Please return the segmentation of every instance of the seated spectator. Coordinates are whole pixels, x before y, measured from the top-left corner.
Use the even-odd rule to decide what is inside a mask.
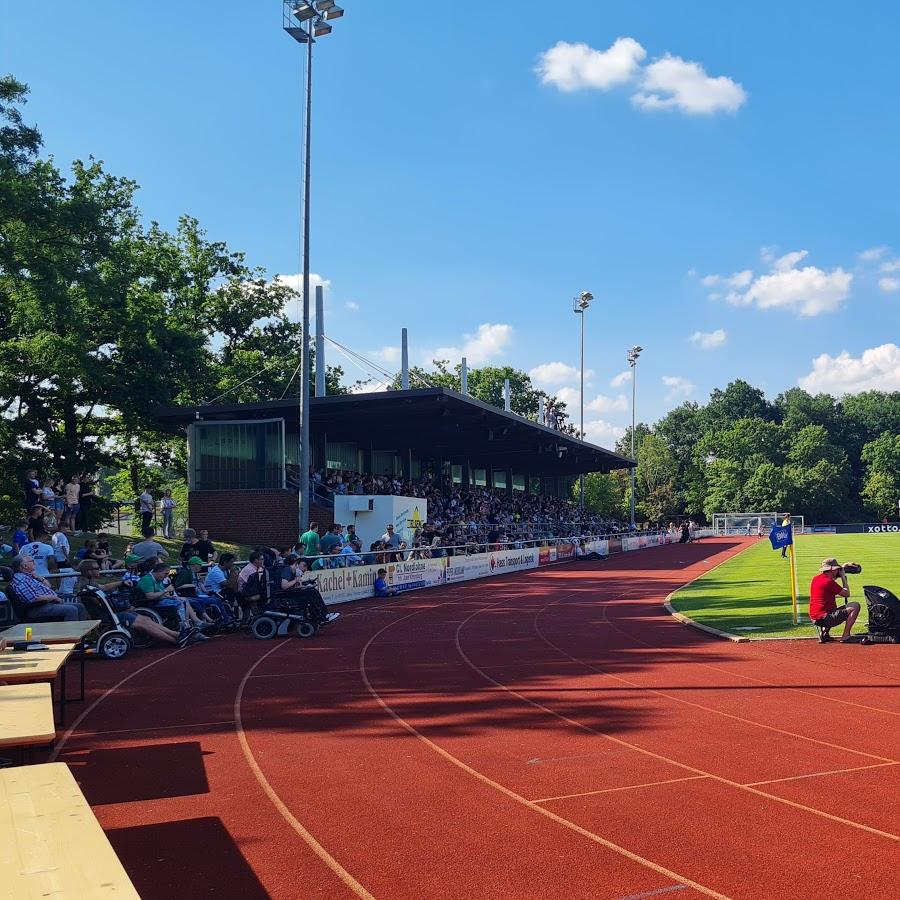
[[[198,541],[197,532],[191,528],[186,528],[183,532],[183,536],[184,542],[178,556],[184,561],[195,555],[199,555],[196,551],[196,546]]]
[[[19,519],[16,523],[16,529],[13,534],[12,541],[13,553],[18,554],[23,546],[30,541],[27,531],[28,525],[27,519]]]
[[[180,633],[159,624],[148,616],[137,614],[130,604],[116,610],[118,618],[131,632],[144,635],[151,639],[183,647],[204,639],[195,628],[183,628]],[[101,570],[96,560],[83,560],[79,567],[81,578],[80,587],[90,586],[98,588],[108,595],[127,591],[129,585],[122,579],[101,583],[97,580]]]
[[[205,624],[210,624],[201,618],[184,598],[178,597],[174,588],[169,582],[169,567],[167,563],[159,562],[152,565],[151,571],[140,578],[136,587],[142,592],[149,606],[172,610],[177,613],[183,627],[189,627],[199,628]]]
[[[132,554],[139,556],[143,559],[148,560],[155,558],[160,559],[164,559],[168,558],[168,552],[163,546],[153,539],[156,531],[151,527],[147,527],[142,530],[143,539],[139,542],[135,543],[131,549]]]
[[[193,555],[200,557],[205,562],[209,562],[214,560],[216,556],[216,551],[214,545],[209,539],[209,531],[206,529],[200,529],[198,533],[198,539],[194,545],[194,551]]]
[[[231,570],[236,558],[234,553],[222,553],[215,564],[209,567],[205,581],[205,586],[207,593],[219,596],[225,596],[224,592],[232,576]]]
[[[244,600],[264,601],[268,595],[268,585],[265,570],[265,555],[263,550],[257,549],[249,555],[248,562],[242,569],[238,577],[238,589],[241,596]]]
[[[355,536],[348,544],[341,548],[341,555],[344,557],[346,565],[353,566],[364,565],[364,560],[361,554],[361,543]]]
[[[397,591],[389,587],[386,580],[387,570],[381,567],[377,571],[373,586],[374,596],[378,598],[391,597],[396,595]]]
[[[29,556],[18,555],[13,561],[14,574],[10,586],[26,609],[27,620],[36,622],[61,618],[65,621],[84,621],[89,618],[83,604],[76,602],[64,602],[50,586],[47,581],[36,573],[34,559]]]

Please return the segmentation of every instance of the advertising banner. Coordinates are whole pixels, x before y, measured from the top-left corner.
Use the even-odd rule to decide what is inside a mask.
[[[557,546],[552,546],[550,547],[543,547],[539,548],[539,566],[547,565],[557,561]]]
[[[585,542],[585,548],[587,553],[594,552],[604,556],[609,554],[609,541],[602,539],[597,539]]]
[[[640,538],[636,536],[627,536],[621,538],[621,546],[623,551],[632,551],[640,548]]]
[[[617,553],[622,551],[622,542],[621,538],[617,536],[614,536],[607,539],[608,551],[611,553]]]
[[[315,574],[318,588],[326,604],[344,602],[372,597],[374,593],[374,582],[379,566],[359,566],[319,571],[311,574]]]
[[[494,575],[534,568],[539,565],[539,548],[528,548],[530,549],[498,551],[490,554],[490,570]]]
[[[490,559],[490,554],[481,553],[467,556],[458,556],[447,558],[444,576],[446,582],[451,583],[491,576]]]
[[[573,544],[561,543],[556,548],[556,556],[558,561],[568,560],[574,558],[575,554],[575,548]]]
[[[387,580],[390,586],[399,591],[435,586],[445,581],[444,572],[447,562],[447,558],[412,560],[387,565]]]

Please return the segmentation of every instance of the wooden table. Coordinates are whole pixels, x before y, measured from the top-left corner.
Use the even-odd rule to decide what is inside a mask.
[[[78,644],[101,624],[100,620],[22,623],[0,631],[0,639],[5,639],[8,643],[25,640],[25,628],[30,627],[33,632],[32,639],[45,644],[73,643]]]
[[[25,748],[35,745],[43,745],[51,743],[55,738],[56,732],[54,717],[51,685],[47,683],[35,683],[0,686],[0,747],[12,747],[21,748],[23,764],[25,760]]]
[[[32,627],[32,639],[48,645],[64,643],[74,643],[80,656],[80,691],[78,700],[83,700],[85,693],[85,655],[83,641],[102,624],[100,620],[88,620],[84,621],[20,623],[0,632],[0,639],[5,639],[9,643],[25,640],[25,628]]]
[[[61,762],[0,770],[0,884],[3,895],[21,900],[36,900],[48,897],[77,900],[104,898],[139,900],[139,896],[66,765]]]
[[[55,684],[58,678],[60,682],[60,724],[64,724],[66,699],[66,671],[65,664],[76,647],[75,643],[61,643],[50,646],[48,650],[28,651],[16,651],[8,649],[0,653],[0,683],[15,684],[46,682]]]

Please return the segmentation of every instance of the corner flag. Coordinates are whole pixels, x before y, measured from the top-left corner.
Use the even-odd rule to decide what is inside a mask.
[[[792,525],[780,526],[774,525],[769,534],[769,538],[773,549],[776,550],[793,545]]]

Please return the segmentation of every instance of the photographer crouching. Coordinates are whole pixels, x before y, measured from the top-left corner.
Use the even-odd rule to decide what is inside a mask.
[[[851,630],[860,612],[860,603],[850,602],[838,607],[835,597],[849,598],[850,593],[845,574],[858,574],[862,567],[855,563],[846,563],[842,566],[833,557],[823,560],[819,573],[811,580],[810,593],[809,615],[817,630],[819,643],[826,643],[834,640],[830,634],[830,629],[842,623],[844,624],[843,635],[838,639],[842,644],[851,640]]]

